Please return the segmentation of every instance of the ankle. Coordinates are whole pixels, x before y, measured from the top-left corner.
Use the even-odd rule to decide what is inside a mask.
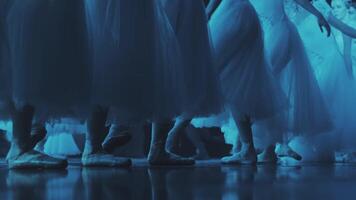
[[[266,147],[264,151],[267,153],[275,153],[275,148],[277,147],[273,144],[274,145],[270,145]]]
[[[243,143],[241,147],[241,152],[250,153],[256,154],[256,151],[253,144],[247,143]]]
[[[7,154],[6,159],[7,160],[12,160],[19,156],[25,152],[26,152],[26,150],[22,148],[18,145],[14,143],[11,143],[11,146]]]
[[[84,149],[83,154],[84,155],[94,154],[98,152],[103,151],[103,149],[101,145],[101,143],[94,142],[89,140],[86,140]]]

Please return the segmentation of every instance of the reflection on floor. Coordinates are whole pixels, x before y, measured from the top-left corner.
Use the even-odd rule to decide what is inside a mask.
[[[67,170],[59,171],[28,170],[22,171],[9,171],[4,164],[0,165],[0,200],[15,199],[35,200],[48,199],[63,199],[67,200],[74,199],[78,200],[85,199],[101,199],[105,200],[118,199],[156,199],[161,200],[180,199],[187,200],[191,199],[202,200],[216,199],[231,200],[237,199],[242,200],[275,200],[300,199],[304,200],[327,199],[356,199],[356,165],[330,165],[320,164],[289,167],[278,167],[266,165],[260,165],[256,167],[240,166],[220,166],[217,161],[201,162],[195,167],[148,167],[142,160],[138,160],[131,169],[121,169],[99,168],[87,169],[79,167],[77,162],[73,162]]]

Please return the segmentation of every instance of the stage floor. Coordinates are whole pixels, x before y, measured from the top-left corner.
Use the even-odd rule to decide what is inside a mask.
[[[196,167],[148,167],[144,160],[135,160],[133,168],[127,169],[93,168],[80,168],[78,160],[72,160],[68,169],[59,171],[28,170],[16,171],[7,169],[4,163],[0,164],[0,200],[17,199],[33,200],[50,199],[63,199],[67,200],[96,199],[104,200],[119,199],[157,199],[161,200],[180,199],[187,200],[191,199],[202,200],[216,199],[231,200],[257,200],[286,200],[290,199],[313,200],[320,199],[324,200],[333,199],[337,200],[344,199],[356,199],[356,165],[347,165],[307,164],[285,167],[279,166],[259,165],[255,167],[241,166],[221,166],[218,161],[212,161],[198,162]]]

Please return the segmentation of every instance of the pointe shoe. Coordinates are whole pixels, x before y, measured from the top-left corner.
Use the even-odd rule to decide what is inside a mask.
[[[106,131],[109,133],[104,140],[103,144],[102,142],[102,147],[106,152],[111,153],[118,147],[122,146],[126,144],[130,141],[132,137],[130,131],[131,130],[127,127],[124,127],[116,125],[111,125]]]
[[[31,149],[35,148],[36,145],[46,137],[47,131],[45,127],[41,126],[34,126],[31,131],[31,147],[30,147]]]
[[[250,152],[238,152],[240,153],[235,153],[231,156],[227,156],[222,158],[221,160],[222,164],[235,164],[248,165],[252,165],[256,164],[257,160],[257,158],[256,153]]]
[[[194,157],[195,160],[209,160],[210,158],[208,155],[199,153],[200,154],[196,154]]]
[[[273,149],[273,151],[269,150],[264,150],[262,153],[258,154],[257,158],[257,162],[261,164],[277,164],[278,159],[276,153],[275,153]]]
[[[103,152],[96,152],[98,153],[83,154],[81,161],[83,167],[130,167],[132,164],[131,159],[113,156],[113,155]]]
[[[170,165],[174,166],[174,165],[178,166],[185,165],[193,165],[195,164],[195,160],[191,158],[185,158],[172,153],[170,153],[164,150],[153,150],[155,151],[151,151],[148,157],[148,162],[150,165],[157,166],[166,165]]]
[[[287,157],[292,158],[298,161],[302,160],[302,156],[300,155],[292,149],[291,148],[289,145],[281,144],[280,144],[276,146],[276,151],[275,151],[278,157],[282,157],[280,158]]]
[[[15,157],[12,157],[7,159],[8,167],[10,169],[65,169],[68,165],[68,164],[67,160],[55,158],[39,152],[34,150],[29,151],[21,154]]]
[[[114,150],[118,147],[122,146],[126,144],[131,140],[132,136],[128,134],[126,135],[120,135],[111,137],[104,141],[102,145],[103,149],[107,152],[110,153],[114,152]]]

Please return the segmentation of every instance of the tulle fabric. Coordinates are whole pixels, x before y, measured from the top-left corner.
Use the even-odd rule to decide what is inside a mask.
[[[131,120],[149,120],[170,119],[182,112],[182,91],[183,73],[179,66],[178,57],[179,53],[173,30],[164,12],[160,1],[152,0],[132,0],[128,1],[92,0],[85,0],[85,5],[87,20],[87,24],[92,53],[93,74],[92,95],[92,103],[107,106],[111,106],[115,107],[115,114],[120,122]]]
[[[304,48],[303,43],[294,24],[285,16],[278,22],[273,24],[273,26],[265,26],[266,38],[266,48],[269,55],[279,52],[277,59],[273,62],[278,63],[287,58],[288,62],[281,72],[276,72],[276,74],[284,91],[288,98],[290,106],[288,110],[267,121],[267,123],[269,130],[275,133],[289,133],[294,136],[316,134],[328,131],[332,129],[332,122],[331,118],[309,60]]]
[[[48,137],[44,146],[44,152],[49,155],[56,156],[62,156],[66,157],[71,156],[77,156],[81,154],[80,150],[76,144],[74,139],[72,135],[68,133],[56,133],[58,134],[48,136]]]
[[[207,18],[204,5],[201,0],[164,0],[164,6],[172,26],[175,31],[179,45],[181,54],[181,65],[184,76],[184,81],[182,82],[184,89],[184,96],[183,101],[184,105],[184,115],[192,117],[203,116],[207,116],[215,113],[219,113],[222,109],[222,95],[220,89],[218,77],[214,64],[213,53],[209,34]]]
[[[83,142],[85,139],[85,134],[87,130],[85,123],[76,119],[70,118],[60,118],[62,119],[57,119],[45,124],[47,135],[43,144],[42,140],[37,146],[38,149],[50,155],[57,156],[62,156],[66,157],[71,156],[77,156],[81,154],[81,148],[83,148],[84,143],[81,144],[77,142]],[[81,138],[82,140],[78,139]]]
[[[52,114],[67,115],[72,115],[80,107],[86,105],[89,98],[90,86],[90,69],[86,62],[85,30],[83,20],[84,14],[81,9],[81,1],[77,0],[13,0],[7,18],[7,33],[9,41],[10,57],[11,61],[10,64],[12,73],[11,80],[11,96],[16,102],[27,103],[33,105],[40,110],[44,110]]]
[[[343,56],[339,49],[335,36],[338,31],[332,28],[332,35],[328,38],[325,34],[321,33],[319,29],[315,24],[315,18],[312,16],[308,16],[298,27],[300,33],[303,38],[304,43],[309,56],[321,89],[324,95],[334,123],[335,128],[333,134],[334,147],[349,146],[356,144],[354,142],[356,130],[356,125],[354,122],[354,118],[356,111],[356,83],[354,79],[351,79],[347,72]]]
[[[236,112],[257,119],[263,119],[273,116],[288,106],[282,91],[273,76],[270,72],[265,58],[262,31],[258,17],[256,12],[248,0],[223,0],[212,16],[209,23],[217,60],[217,69],[220,75],[223,93],[225,97],[227,105]]]

